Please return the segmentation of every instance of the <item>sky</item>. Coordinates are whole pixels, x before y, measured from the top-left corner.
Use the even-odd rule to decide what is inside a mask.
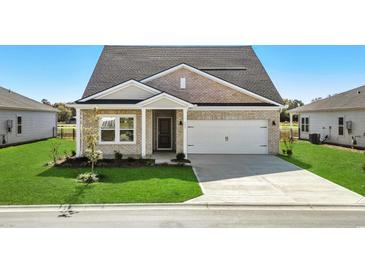
[[[254,49],[278,90],[283,98],[298,99],[306,103],[317,97],[324,97],[348,90],[365,84],[365,46],[254,46]],[[0,46],[0,86],[10,89],[37,100],[46,99],[52,102],[71,102],[80,98],[86,86],[102,50],[102,46]]]

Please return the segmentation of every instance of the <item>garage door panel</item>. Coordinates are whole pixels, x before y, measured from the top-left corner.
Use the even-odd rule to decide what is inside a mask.
[[[268,138],[267,126],[268,126],[267,120],[192,120],[188,122],[188,153],[224,154],[267,154],[268,152],[267,142]]]

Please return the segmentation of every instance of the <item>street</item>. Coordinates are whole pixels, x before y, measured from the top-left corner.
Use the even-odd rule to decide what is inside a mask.
[[[267,227],[365,227],[365,207],[336,207],[282,206],[211,206],[207,207],[201,206],[168,206],[164,207],[154,206],[144,207],[113,207],[100,209],[94,208],[81,208],[41,210],[23,210],[19,209],[13,210],[0,210],[0,227],[6,228],[15,227],[68,227],[95,228],[99,227],[108,228],[173,228],[177,227],[196,228]]]

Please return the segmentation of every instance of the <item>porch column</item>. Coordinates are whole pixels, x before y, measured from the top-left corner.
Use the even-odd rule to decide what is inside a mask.
[[[80,113],[80,109],[78,108],[76,108],[76,157],[80,157],[81,155],[81,130]]]
[[[142,111],[141,124],[142,130],[141,128],[142,145],[141,150],[142,158],[145,158],[146,156],[146,110],[147,109],[143,108],[140,110]]]
[[[186,156],[187,158],[187,131],[188,127],[187,122],[187,108],[184,108],[183,111],[183,152]]]
[[[294,137],[293,134],[293,127],[292,129],[293,123],[293,113],[289,113],[290,121],[290,127],[289,132],[290,130],[290,138],[292,139]]]

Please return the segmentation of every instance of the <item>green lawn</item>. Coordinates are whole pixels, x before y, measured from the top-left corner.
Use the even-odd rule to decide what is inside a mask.
[[[182,202],[201,195],[202,193],[192,169],[188,167],[147,167],[125,168],[97,168],[98,172],[106,176],[103,182],[87,185],[77,182],[75,179],[78,174],[90,170],[83,168],[64,168],[43,166],[46,162],[50,161],[49,152],[51,142],[57,142],[61,143],[60,152],[74,150],[74,142],[68,140],[54,139],[28,144],[0,149],[0,204],[41,204],[90,203],[160,203]]]
[[[351,190],[365,196],[365,173],[362,168],[365,161],[365,153],[353,152],[348,150],[344,150],[340,148],[329,147],[324,145],[314,145],[306,141],[296,141],[293,147],[293,155],[291,158],[281,155],[280,157],[298,166],[308,170],[316,174]]]

